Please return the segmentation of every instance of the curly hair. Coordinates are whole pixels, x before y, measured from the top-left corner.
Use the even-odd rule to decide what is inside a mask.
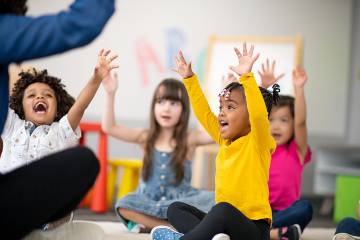
[[[0,0],[0,14],[12,14],[21,15],[25,15],[28,9],[26,4],[27,0]]]
[[[71,95],[69,95],[65,89],[65,85],[61,83],[61,79],[48,75],[47,70],[38,71],[34,68],[31,70],[19,72],[20,79],[15,83],[10,99],[9,107],[15,111],[19,118],[24,120],[25,116],[23,107],[22,103],[25,90],[30,85],[34,83],[43,83],[47,85],[54,90],[56,96],[57,104],[57,113],[54,121],[59,121],[63,116],[67,114],[72,105],[74,104],[75,100]]]
[[[278,84],[274,84],[273,87],[273,91],[271,92],[268,90],[262,87],[259,87],[260,92],[261,92],[263,98],[267,109],[268,115],[269,117],[273,105],[276,105],[279,100],[279,96],[280,88]],[[225,90],[226,91],[230,92],[235,89],[238,89],[242,91],[243,93],[243,85],[238,82],[232,82],[226,86],[223,91]]]

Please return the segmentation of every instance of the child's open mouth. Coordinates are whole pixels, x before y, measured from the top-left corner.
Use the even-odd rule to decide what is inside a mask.
[[[222,120],[219,122],[221,132],[225,131],[228,127],[228,123]]]
[[[172,118],[169,116],[161,116],[161,118],[163,118],[165,120],[170,120]]]
[[[272,133],[272,135],[274,139],[278,139],[281,138],[281,134],[276,133]]]
[[[38,114],[42,114],[46,113],[47,109],[47,105],[43,102],[38,102],[38,104],[37,102],[33,108],[34,112]]]

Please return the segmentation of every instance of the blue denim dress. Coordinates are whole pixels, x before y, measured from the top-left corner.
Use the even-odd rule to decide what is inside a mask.
[[[181,183],[177,185],[175,183],[175,174],[172,169],[171,164],[171,153],[161,152],[154,149],[153,154],[152,174],[145,183],[142,179],[139,186],[135,192],[129,194],[118,200],[115,206],[116,212],[119,216],[122,222],[126,223],[126,221],[117,211],[118,208],[124,208],[162,219],[167,219],[167,210],[170,204],[176,201],[180,201],[191,205],[207,213],[215,204],[214,193],[215,192],[196,189],[191,186],[191,161],[184,161],[184,177]]]

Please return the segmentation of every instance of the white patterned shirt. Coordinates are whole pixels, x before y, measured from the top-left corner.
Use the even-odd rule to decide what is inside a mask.
[[[0,160],[0,172],[4,174],[20,167],[28,164],[46,155],[77,145],[78,140],[81,136],[79,126],[74,132],[68,121],[67,115],[62,117],[59,122],[54,122],[50,125],[41,125],[36,127],[30,135],[30,129],[35,125],[31,122],[20,119],[13,109],[9,109],[7,118],[3,132],[1,136],[3,143],[3,148]]]

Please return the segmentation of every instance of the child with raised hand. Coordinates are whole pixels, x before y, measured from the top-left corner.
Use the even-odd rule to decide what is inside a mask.
[[[306,72],[302,68],[298,67],[292,72],[292,77],[294,88],[295,98],[288,96],[280,96],[277,106],[272,109],[270,116],[270,126],[271,132],[277,144],[276,150],[272,155],[269,177],[269,183],[270,203],[273,213],[273,221],[271,233],[271,239],[287,239],[291,240],[300,238],[301,233],[307,225],[312,220],[312,207],[309,201],[299,199],[301,192],[301,183],[303,168],[311,159],[311,151],[308,145],[306,119],[306,107],[304,90],[304,86],[307,80]],[[273,61],[271,69],[269,65],[269,59],[265,67],[263,66],[261,77],[261,85],[266,88],[278,81],[283,74],[275,78],[275,61]]]
[[[75,101],[66,91],[60,79],[49,75],[46,70],[40,71],[34,69],[19,74],[20,78],[16,83],[10,97],[10,107],[4,130],[1,136],[3,143],[3,149],[0,160],[0,172],[3,174],[14,170],[45,156],[76,145],[80,135],[79,124],[84,112],[94,96],[103,78],[107,76],[110,70],[118,66],[110,64],[117,56],[108,57],[110,51],[101,50],[98,56],[98,61],[92,76]],[[52,228],[58,224],[45,224],[44,229]],[[49,219],[50,222],[58,219]]]
[[[253,239],[257,240],[264,239],[269,239],[269,234],[272,216],[268,195],[268,176],[271,154],[275,148],[275,142],[270,133],[268,116],[277,93],[273,95],[265,89],[258,87],[251,71],[253,65],[260,54],[253,55],[254,48],[252,45],[249,51],[244,43],[242,53],[235,47],[235,51],[239,62],[237,66],[231,68],[240,78],[240,82],[231,82],[220,94],[220,111],[218,118],[212,113],[196,77],[191,68],[191,63],[186,62],[181,51],[176,59],[177,71],[183,78],[184,83],[189,94],[191,103],[197,117],[205,129],[220,146],[216,161],[216,182],[215,186],[216,205],[206,214],[192,206],[179,202],[173,204],[169,207],[168,214],[169,221],[180,233],[165,227],[160,227],[152,229],[152,239],[156,240],[167,239],[195,239],[199,240],[220,239]]]
[[[132,128],[115,123],[114,108],[114,99],[118,82],[117,75],[113,74],[102,82],[106,92],[106,103],[102,121],[103,131],[120,140],[138,144],[143,152],[143,164],[141,181],[137,190],[118,200],[115,206],[116,212],[121,222],[125,224],[130,231],[148,232],[154,227],[160,225],[168,225],[166,213],[169,205],[175,201],[182,201],[194,205],[207,212],[214,204],[214,192],[199,190],[191,187],[191,161],[194,156],[194,151],[197,146],[213,143],[212,139],[204,132],[198,131],[188,131],[188,126],[190,110],[188,95],[182,82],[175,79],[166,79],[160,82],[155,90],[151,104],[150,113],[150,128]]]

